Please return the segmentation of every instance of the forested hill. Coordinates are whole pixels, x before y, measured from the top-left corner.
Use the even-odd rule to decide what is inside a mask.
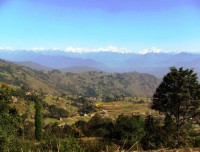
[[[148,74],[132,73],[117,73],[109,74],[101,72],[97,72],[73,73],[67,73],[63,74],[57,70],[53,70],[55,71],[48,72],[48,81],[55,83],[53,84],[59,86],[60,89],[65,90],[73,94],[76,94],[86,96],[90,96],[94,97],[99,96],[103,97],[108,96],[112,97],[117,95],[119,96],[121,95],[130,96],[148,97],[152,96],[160,81],[153,76]]]
[[[27,90],[34,90],[38,92],[42,92],[50,94],[58,94],[59,92],[53,85],[41,77],[40,75],[43,75],[43,73],[32,69],[21,66],[19,66],[10,62],[4,61],[5,60],[0,60],[0,82],[5,82],[3,83],[11,84],[15,86],[18,86],[22,87],[22,86]]]
[[[57,70],[47,71],[38,71],[11,63],[6,61],[0,60],[0,81],[4,82],[18,86],[23,86],[27,89],[32,90],[39,92],[51,94],[60,94],[64,93],[84,96],[99,97],[107,97],[126,96],[147,97],[151,97],[155,91],[160,82],[160,80],[153,76],[148,74],[144,74],[133,72],[135,73],[114,73],[110,74],[102,72],[94,72],[72,73],[63,73]]]

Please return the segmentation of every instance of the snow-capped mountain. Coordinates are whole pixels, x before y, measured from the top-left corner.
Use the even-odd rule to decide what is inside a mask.
[[[61,50],[45,50],[41,51],[33,50],[0,50],[0,58],[6,60],[16,62],[22,62],[21,64],[32,68],[41,70],[41,65],[43,69],[59,69],[65,69],[70,68],[70,71],[73,71],[72,67],[79,69],[82,67],[88,67],[85,69],[91,70],[95,70],[109,72],[130,72],[134,71],[152,74],[156,76],[161,77],[168,71],[171,66],[181,67],[188,68],[193,68],[200,75],[200,54],[190,53],[183,53],[185,52],[177,53],[162,53],[157,49],[152,50],[146,50],[146,52],[141,53],[119,52],[115,52],[107,50],[101,51],[96,51],[90,52],[88,51],[80,52]],[[23,64],[28,62],[30,64]],[[112,49],[118,49],[114,48],[109,48]]]

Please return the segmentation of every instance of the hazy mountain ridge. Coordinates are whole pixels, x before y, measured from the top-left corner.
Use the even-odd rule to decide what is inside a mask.
[[[101,70],[87,66],[73,66],[71,67],[58,69],[60,70],[58,71],[65,72],[79,73],[83,72],[96,71],[101,71]],[[54,68],[51,68],[46,66],[40,65],[42,64],[35,63],[31,61],[26,61],[22,62],[12,62],[14,63],[18,65],[19,65],[23,66],[28,67],[35,70],[40,70],[47,71],[54,70]]]
[[[61,69],[59,69],[60,71],[65,72],[79,73],[86,72],[95,71],[100,72],[101,70],[87,66],[72,66],[72,67]]]
[[[0,56],[0,58],[6,60],[10,61],[19,62],[30,61],[50,68],[57,69],[66,68],[74,66],[90,66],[94,68],[97,68],[101,66],[104,67],[104,63],[100,63],[92,59],[85,59],[73,57],[68,57],[63,55],[55,54],[46,54],[43,52],[38,52],[22,50],[17,50],[19,51],[1,51]]]
[[[51,68],[46,66],[40,65],[42,64],[35,63],[31,61],[25,61],[21,62],[14,62],[15,64],[23,66],[28,67],[32,69],[39,70],[54,70]]]
[[[40,71],[34,70],[8,62],[0,60],[0,81],[18,86],[24,86],[30,89],[30,90],[34,90],[38,92],[52,94],[60,94],[64,93],[85,96],[99,97],[103,98],[109,96],[109,97],[122,96],[151,97],[155,91],[161,80],[153,76],[148,74],[136,73],[138,72],[130,73],[114,73],[110,74],[102,72],[94,72],[72,73],[64,73],[57,70],[47,71]]]
[[[73,69],[73,67],[87,67],[92,70],[98,69],[98,71],[113,72],[135,72],[135,71],[139,72],[152,74],[158,77],[161,77],[169,71],[169,67],[173,66],[180,67],[189,68],[193,68],[200,76],[200,67],[198,63],[200,63],[200,54],[185,53],[185,52],[174,54],[176,53],[150,53],[142,54],[111,52],[90,52],[78,53],[74,52],[54,51],[33,51],[19,50],[17,51],[1,51],[0,58],[7,60],[12,61],[18,62],[29,61],[48,67],[52,69],[61,69],[59,70],[70,68],[70,71],[85,72],[81,70],[77,71],[77,68]],[[32,65],[24,65],[30,67]],[[37,65],[36,68],[37,70]]]

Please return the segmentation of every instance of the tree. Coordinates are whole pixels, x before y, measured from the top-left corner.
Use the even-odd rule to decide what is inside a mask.
[[[108,138],[111,136],[111,132],[113,128],[114,125],[112,119],[107,117],[104,117],[98,114],[97,114],[89,120],[87,124],[88,130],[85,130],[88,132],[84,132],[86,135],[91,136],[103,137]]]
[[[79,110],[80,113],[88,113],[95,112],[96,111],[95,106],[92,102],[93,101],[90,101],[87,99],[83,97],[82,97],[78,99],[78,103],[79,102],[83,104],[81,108]]]
[[[15,148],[15,151],[17,146],[16,142],[16,138],[19,125],[19,119],[18,114],[16,109],[11,107],[10,105],[11,101],[11,91],[10,87],[4,84],[3,83],[0,87],[0,151],[14,151]]]
[[[2,84],[0,88],[0,106],[1,104],[0,109],[0,114],[2,117],[6,116],[9,112],[11,100],[11,89],[9,88],[10,87],[4,84]]]
[[[176,132],[176,126],[171,116],[167,114],[165,117],[164,122],[164,126],[162,128],[163,131],[162,131],[164,138],[164,143],[163,143],[165,147],[175,148],[177,146],[176,135],[177,134],[173,134]]]
[[[115,135],[117,139],[121,140],[126,139],[128,139],[132,140],[133,139],[138,140],[143,136],[144,132],[144,121],[142,117],[138,115],[134,116],[135,115],[130,116],[126,116],[122,114],[121,116],[120,114],[116,120],[115,127]]]
[[[140,116],[138,115],[126,116],[122,114],[123,115],[119,115],[117,119],[114,127],[113,136],[115,139],[120,140],[124,143],[125,140],[126,142],[126,147],[129,148],[135,143],[141,139],[144,134],[144,119]]]
[[[35,101],[35,137],[39,142],[42,138],[42,113],[41,109],[42,111],[42,106],[41,101],[38,97]]]
[[[175,67],[171,67],[169,73],[165,76],[164,76],[163,80],[157,89],[156,92],[153,97],[152,109],[154,109],[164,113],[164,114],[174,118],[176,128],[177,138],[180,134],[180,130],[190,123],[191,118],[195,116],[198,112],[200,105],[200,86],[198,82],[197,74],[191,69],[187,69],[185,70],[182,68],[176,69]]]
[[[157,149],[162,147],[165,142],[162,129],[160,124],[159,120],[155,120],[151,115],[148,115],[146,118],[145,122],[145,126],[144,127],[145,133],[141,140],[141,144],[143,149],[146,150],[152,150]]]

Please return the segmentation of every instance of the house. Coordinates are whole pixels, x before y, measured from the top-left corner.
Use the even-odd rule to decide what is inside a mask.
[[[27,93],[26,91],[26,96],[32,95],[30,94],[32,93],[28,91]]]
[[[98,112],[101,116],[108,117],[108,111],[106,110],[101,110]]]
[[[19,101],[18,100],[17,98],[12,96],[12,100],[14,104],[15,103]]]

